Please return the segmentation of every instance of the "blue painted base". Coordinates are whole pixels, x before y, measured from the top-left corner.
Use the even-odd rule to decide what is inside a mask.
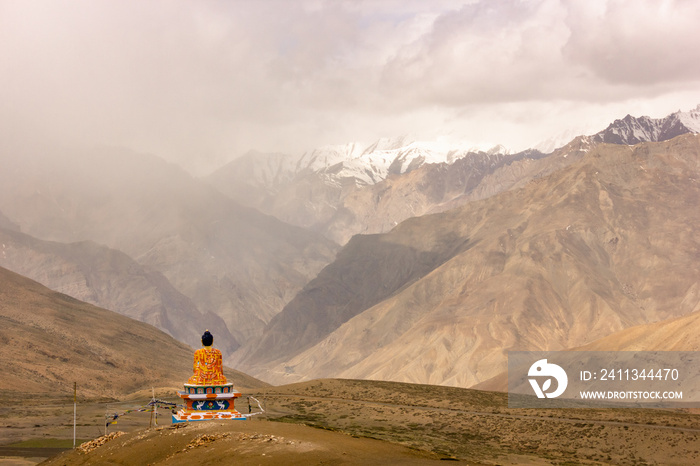
[[[189,422],[215,421],[227,420],[231,420],[244,421],[248,419],[245,417],[234,418],[224,419],[198,419],[194,420],[181,419],[177,419],[175,415],[172,415],[172,422],[173,424]]]

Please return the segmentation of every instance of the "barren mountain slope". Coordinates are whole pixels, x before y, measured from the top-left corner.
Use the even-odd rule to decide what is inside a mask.
[[[581,347],[575,348],[574,351],[700,351],[700,285],[696,284],[693,292],[687,294],[686,298],[695,301],[695,308],[699,310],[684,316],[637,326],[622,330]]]
[[[231,360],[233,364],[251,365],[265,359],[272,360],[289,356],[312,346],[352,317],[391,296],[408,283],[415,282],[449,258],[469,240],[458,237],[437,239],[442,249],[424,250],[414,248],[409,244],[382,241],[383,237],[374,235],[356,235],[340,252],[336,261],[329,265],[294,298],[281,313],[274,317],[261,338],[240,349]]]
[[[0,267],[0,363],[3,373],[0,383],[0,390],[17,394],[21,391],[50,394],[71,393],[74,381],[79,383],[81,396],[98,397],[122,397],[136,390],[154,387],[176,387],[181,385],[191,373],[193,350],[151,326],[77,300],[49,289],[33,281]],[[260,381],[232,369],[225,369],[225,374],[238,386],[262,387]]]
[[[486,177],[492,176],[513,166],[529,166],[545,156],[535,151],[526,151],[518,154],[493,154],[482,152],[469,154],[451,163],[425,164],[407,173],[393,175],[373,185],[367,186],[358,186],[341,197],[332,216],[320,224],[320,232],[343,245],[355,234],[385,233],[407,218],[420,216],[432,212],[439,212],[467,202],[467,196],[480,186]],[[499,186],[493,186],[493,193],[506,189]]]
[[[508,155],[501,154],[472,153],[452,163],[426,164],[408,173],[390,177],[376,184],[359,188],[346,195],[332,218],[323,228],[324,234],[343,244],[354,234],[386,233],[403,220],[431,213],[437,213],[456,208],[469,202],[486,198],[507,190],[523,187],[533,179],[542,177],[576,161],[596,144],[589,137],[578,137],[547,156],[532,150]]]
[[[12,231],[20,231],[20,229],[18,225],[17,225],[8,218],[0,211],[0,228]]]
[[[235,339],[242,342],[259,334],[266,322],[281,309],[303,285],[334,257],[337,246],[324,238],[237,204],[175,166],[155,157],[116,149],[76,152],[51,148],[44,153],[29,148],[0,151],[0,159],[4,164],[0,177],[0,209],[26,233],[41,239],[65,242],[90,240],[122,251],[142,264],[161,272],[177,290],[192,300],[201,312],[214,312],[224,320]]]
[[[510,155],[475,153],[449,164],[427,164],[400,176],[393,176],[374,185],[355,190],[344,198],[333,219],[324,229],[326,235],[335,239],[342,244],[354,233],[386,233],[403,220],[431,213],[437,213],[456,208],[469,202],[486,198],[507,190],[522,187],[533,179],[545,176],[574,162],[592,148],[591,139],[584,137],[578,137],[550,154],[544,155],[532,150]]]
[[[338,296],[335,290],[313,281],[295,300],[306,299],[304,310],[290,305],[270,324],[267,335],[279,342],[285,332],[284,318],[295,322],[286,335],[305,325],[319,326],[328,321],[337,322],[348,295],[362,295],[370,282],[374,290],[383,287],[368,270],[394,270],[398,276],[416,265],[415,257],[434,256],[443,258],[433,268],[390,287],[386,298],[365,311],[356,310],[356,315],[308,349],[309,339],[282,355],[260,347],[249,356],[249,370],[267,380],[276,381],[332,376],[471,386],[504,370],[506,350],[564,349],[579,346],[631,326],[687,314],[697,309],[696,290],[700,277],[700,240],[696,234],[700,225],[700,136],[687,135],[662,143],[645,143],[634,147],[601,145],[573,164],[523,187],[440,214],[407,220],[387,234],[367,237],[348,262],[344,250],[326,271],[335,270],[339,273],[326,279],[346,285],[346,293]],[[411,255],[383,254],[387,247],[411,251]],[[319,324],[318,319],[325,313],[331,314]]]
[[[217,329],[221,349],[228,355],[239,346],[229,332],[223,320],[214,313],[202,314],[190,299],[178,292],[161,273],[148,270],[123,253],[88,241],[68,244],[39,240],[23,233],[0,228],[0,266],[35,280],[52,289],[78,299],[150,324],[193,347],[199,347],[201,335],[205,328]]]

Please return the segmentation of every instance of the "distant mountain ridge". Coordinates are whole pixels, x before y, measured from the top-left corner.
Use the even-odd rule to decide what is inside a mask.
[[[394,139],[382,139],[367,147],[355,144],[322,147],[304,154],[298,159],[280,154],[251,153],[230,163],[205,179],[234,200],[258,209],[289,223],[318,232],[343,245],[355,233],[382,233],[407,218],[434,211],[477,185],[480,178],[503,166],[518,160],[539,158],[543,155],[537,151],[529,151],[513,154],[502,146],[496,146],[486,151],[478,151],[474,148],[437,143],[419,142],[403,137]],[[410,182],[400,189],[411,198],[403,201],[388,194],[417,172],[414,183]]]
[[[592,136],[593,140],[604,143],[633,145],[642,142],[655,142],[666,141],[682,134],[693,133],[700,133],[700,103],[696,108],[687,112],[679,111],[665,117],[656,119],[645,116],[636,118],[628,114],[622,119],[616,120],[605,129]]]
[[[667,140],[679,135],[700,132],[700,105],[694,110],[675,113],[660,119],[626,117],[612,123],[604,130],[589,136],[581,135],[556,147],[553,141],[541,144],[548,154],[532,149],[513,154],[502,146],[496,146],[488,150],[431,142],[418,142],[406,137],[382,139],[366,147],[356,143],[320,147],[297,157],[281,154],[250,153],[233,161],[210,175],[206,180],[223,193],[241,203],[261,210],[286,222],[318,232],[343,245],[355,234],[384,233],[407,218],[441,211],[522,183],[547,171],[546,167],[533,171],[530,162],[549,156],[554,160],[564,147],[579,138],[591,147],[599,143],[632,144]],[[452,181],[459,179],[468,180],[463,189]],[[394,193],[401,191],[403,200]]]
[[[450,164],[457,160],[479,152],[494,156],[511,154],[506,148],[499,145],[485,151],[459,145],[415,141],[405,137],[391,139],[380,139],[364,149],[356,144],[336,146],[326,146],[304,154],[298,161],[298,174],[309,171],[324,174],[342,185],[348,182],[340,180],[351,180],[360,185],[372,185],[384,180],[391,175],[403,175],[426,164],[445,163]]]
[[[395,138],[383,138],[369,145],[354,143],[324,146],[304,153],[298,157],[280,153],[263,153],[251,151],[213,172],[206,179],[223,192],[230,195],[234,189],[238,194],[233,198],[245,197],[237,185],[242,184],[254,190],[274,194],[286,183],[298,178],[314,173],[322,177],[329,183],[343,185],[353,182],[359,185],[370,185],[378,183],[391,175],[405,174],[427,163],[451,163],[470,154],[483,153],[490,155],[506,155],[511,153],[505,147],[498,145],[486,150],[442,143],[416,141],[406,136]]]
[[[288,154],[251,151],[210,174],[207,179],[226,193],[227,189],[226,182],[234,179],[246,182],[251,186],[272,192],[302,173],[314,172],[325,173],[332,180],[355,179],[358,184],[372,185],[385,179],[390,175],[404,174],[425,164],[445,163],[450,164],[459,159],[480,153],[491,155],[507,155],[513,153],[502,145],[495,145],[489,149],[464,145],[424,141],[416,141],[407,135],[393,138],[382,138],[369,145],[354,143],[322,146],[304,153],[297,157]],[[632,145],[641,142],[657,142],[667,140],[682,134],[700,132],[700,103],[696,108],[686,112],[680,110],[663,118],[635,117],[628,115],[611,123],[607,128],[592,135],[594,142]],[[564,145],[578,135],[566,130],[566,140],[556,147],[552,147],[550,142],[541,145],[548,148],[547,153]]]
[[[0,213],[0,228],[9,230],[14,231],[20,231],[20,227],[8,218],[1,212]]]

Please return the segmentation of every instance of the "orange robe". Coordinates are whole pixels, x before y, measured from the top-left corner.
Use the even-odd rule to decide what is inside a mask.
[[[227,383],[227,378],[223,375],[222,364],[222,355],[219,350],[211,347],[204,347],[195,351],[193,369],[194,375],[188,379],[188,384],[199,385],[222,385]]]

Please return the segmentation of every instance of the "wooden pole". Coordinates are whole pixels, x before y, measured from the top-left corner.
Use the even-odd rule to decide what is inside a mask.
[[[155,400],[154,386],[153,388],[152,386],[152,391],[151,412],[149,424],[149,428],[152,428],[154,424]]]
[[[73,428],[74,426],[73,433],[73,449],[77,448],[76,447],[76,431],[77,409],[77,382],[74,382],[74,411]]]

